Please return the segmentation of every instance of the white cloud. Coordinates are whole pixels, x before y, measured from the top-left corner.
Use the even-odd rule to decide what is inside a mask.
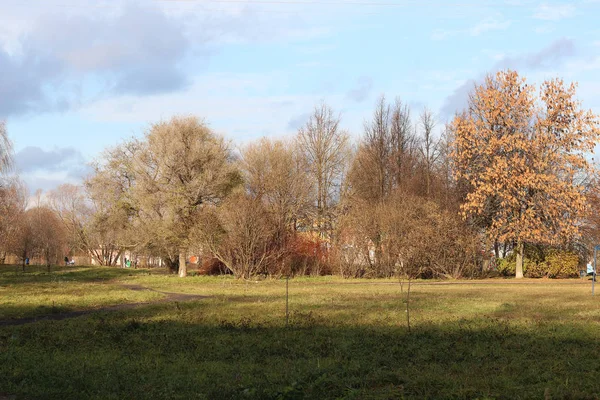
[[[493,19],[485,19],[474,26],[469,30],[470,36],[479,36],[480,34],[492,31],[504,30],[508,29],[512,22],[508,20],[504,21],[500,21]]]
[[[443,40],[450,38],[452,36],[456,35],[458,31],[445,30],[437,29],[431,35],[431,39],[436,41]]]
[[[77,108],[86,100],[82,96],[82,85],[94,80],[94,88],[86,93],[87,97],[107,97],[131,94],[142,96],[185,91],[200,67],[208,64],[214,52],[225,46],[238,43],[275,42],[281,43],[302,42],[329,34],[329,30],[312,21],[308,23],[301,18],[290,16],[273,16],[255,12],[255,7],[244,4],[224,9],[206,9],[202,2],[182,6],[177,12],[157,2],[136,3],[128,1],[98,4],[83,0],[77,6],[55,9],[37,0],[31,0],[40,7],[29,15],[25,13],[30,7],[20,6],[16,3],[2,10],[0,17],[0,102],[0,118],[33,113],[62,111]],[[15,17],[18,23],[9,22]]]
[[[510,56],[506,56],[496,62],[492,67],[489,72],[493,72],[508,68],[528,71],[531,78],[532,72],[538,72],[542,75],[556,76],[555,70],[557,66],[565,63],[570,58],[575,56],[576,52],[575,44],[573,40],[565,38],[561,38],[553,42],[549,45],[535,52],[525,53]],[[445,100],[440,111],[443,116],[448,117],[452,116],[455,112],[464,108],[467,102],[468,94],[472,89],[475,84],[482,80],[482,75],[476,79],[470,79],[466,80],[453,91]]]
[[[579,73],[591,71],[596,71],[600,70],[600,56],[595,57],[591,57],[582,59],[575,60],[566,64],[566,71],[571,75],[579,74]]]
[[[431,33],[431,39],[436,41],[443,40],[459,35],[466,35],[474,37],[482,35],[482,34],[494,31],[503,31],[509,28],[511,24],[511,20],[500,20],[496,18],[486,18],[469,28],[465,29],[449,30],[438,29]]]
[[[551,21],[557,21],[574,16],[576,11],[575,7],[570,4],[551,4],[553,5],[545,4],[541,4],[537,9],[533,17],[536,19]]]
[[[554,30],[555,32],[555,27],[547,25],[542,25],[544,26],[538,26],[534,28],[534,32],[538,34],[545,34],[552,33]]]
[[[323,98],[321,94],[291,95],[278,94],[278,88],[286,87],[291,79],[287,74],[273,72],[265,74],[238,74],[220,73],[208,74],[196,78],[188,91],[141,97],[125,95],[114,98],[107,98],[83,107],[80,112],[84,118],[92,120],[141,124],[169,118],[177,114],[189,114],[208,118],[208,122],[218,131],[223,132],[241,142],[264,135],[277,135],[289,133],[289,118],[311,110],[314,105]],[[344,104],[344,94],[333,94],[324,99],[334,107]]]

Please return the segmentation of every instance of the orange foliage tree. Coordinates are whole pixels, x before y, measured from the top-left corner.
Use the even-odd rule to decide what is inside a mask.
[[[565,242],[579,235],[579,227],[587,205],[583,181],[593,170],[586,156],[593,150],[600,133],[598,116],[581,108],[581,104],[575,99],[576,84],[566,85],[560,78],[543,82],[537,97],[535,87],[527,84],[515,71],[507,70],[486,78],[484,83],[475,87],[470,96],[468,109],[454,118],[453,127],[455,137],[452,155],[455,165],[455,176],[468,184],[468,191],[461,209],[465,218],[475,218],[486,221],[483,225],[490,239],[515,243],[517,253],[516,278],[523,277],[523,243],[538,243],[554,245]]]

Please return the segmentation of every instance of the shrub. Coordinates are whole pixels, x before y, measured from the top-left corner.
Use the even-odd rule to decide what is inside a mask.
[[[549,278],[565,278],[578,276],[579,270],[579,256],[570,251],[555,249],[544,249],[532,246],[525,249],[525,255],[523,265],[523,272],[525,276],[532,278],[548,277]],[[512,253],[505,258],[497,260],[497,267],[500,274],[506,276],[514,276],[516,267],[516,255]]]
[[[226,266],[218,259],[214,257],[209,257],[204,259],[203,259],[201,263],[198,268],[198,275],[220,275],[230,273]]]
[[[550,250],[546,258],[546,262],[548,265],[548,277],[553,278],[559,278],[574,277],[578,276],[579,270],[579,256],[573,252],[567,251]]]
[[[284,270],[289,272],[292,276],[303,275],[327,275],[332,273],[328,258],[327,243],[309,235],[300,233],[290,238],[284,252],[285,256],[283,261],[285,265]],[[273,272],[271,275],[275,275]]]
[[[504,276],[515,276],[516,261],[513,253],[505,258],[499,259],[496,262],[498,273]]]

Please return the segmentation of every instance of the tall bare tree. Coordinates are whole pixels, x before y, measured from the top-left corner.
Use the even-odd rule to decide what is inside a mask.
[[[410,118],[410,109],[398,99],[392,104],[387,103],[386,99],[382,95],[377,103],[371,119],[364,123],[364,134],[349,172],[348,181],[352,194],[366,201],[381,202],[396,188],[401,188],[406,191],[412,191],[410,183],[412,183],[416,160],[415,153],[415,134]]]
[[[416,139],[412,125],[410,109],[408,105],[403,103],[398,97],[391,110],[391,119],[390,124],[392,145],[392,174],[395,178],[395,186],[406,190],[414,172]]]
[[[431,196],[431,183],[434,166],[440,156],[439,141],[433,137],[433,131],[436,125],[434,116],[429,109],[425,108],[420,115],[420,124],[421,130],[420,151],[424,169],[426,189],[425,194],[429,199]]]
[[[364,150],[366,162],[361,165],[365,170],[370,170],[371,180],[375,182],[374,200],[382,201],[390,192],[393,186],[393,179],[390,162],[394,148],[393,149],[391,126],[391,108],[382,95],[377,103],[371,122],[365,122],[364,135]]]
[[[0,121],[0,173],[4,172],[11,166],[12,162],[12,144],[9,140],[5,121]]]
[[[299,220],[305,216],[308,209],[312,187],[307,175],[305,161],[300,152],[296,143],[288,143],[278,140],[274,141],[263,138],[257,142],[249,144],[242,152],[241,166],[248,192],[254,197],[263,203],[268,211],[272,214],[277,224],[280,235],[295,231]]]
[[[348,158],[349,148],[347,133],[340,128],[340,117],[334,113],[333,109],[324,103],[316,107],[306,124],[298,132],[297,139],[306,161],[309,175],[314,185],[315,190],[314,199],[314,204],[316,211],[315,225],[321,239],[326,239],[331,235],[334,207],[339,198],[339,193]]]

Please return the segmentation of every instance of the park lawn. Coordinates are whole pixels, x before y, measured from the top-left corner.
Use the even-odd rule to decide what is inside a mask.
[[[590,296],[590,281],[530,280],[518,284],[513,280],[469,281],[413,285],[411,296],[411,333],[406,326],[406,314],[398,282],[387,280],[346,280],[328,277],[291,279],[289,287],[289,327],[285,319],[285,280],[238,281],[230,277],[190,277],[183,279],[168,275],[106,268],[82,268],[52,273],[64,276],[66,283],[56,284],[41,272],[13,276],[0,268],[0,295],[24,299],[24,314],[55,296],[72,310],[89,308],[86,296],[101,296],[94,304],[112,304],[116,301],[136,302],[136,298],[109,293],[101,298],[102,285],[135,284],[161,291],[205,295],[206,299],[145,305],[129,310],[96,313],[59,321],[42,321],[19,326],[0,326],[0,395],[29,399],[46,398],[69,399],[152,399],[156,398],[207,399],[287,399],[494,398],[501,399],[556,398],[591,399],[600,397],[600,297]],[[0,300],[0,315],[19,315],[18,304]],[[34,292],[41,287],[48,290],[41,299]],[[142,291],[132,295],[148,296],[161,293]]]
[[[20,266],[0,266],[0,321],[29,317],[36,317],[50,314],[93,309],[121,304],[155,301],[165,296],[151,291],[133,291],[121,285],[130,283],[133,276],[149,273],[143,270],[132,270],[116,268],[102,268],[53,266],[49,274],[46,267],[34,266],[27,266],[23,273]]]

